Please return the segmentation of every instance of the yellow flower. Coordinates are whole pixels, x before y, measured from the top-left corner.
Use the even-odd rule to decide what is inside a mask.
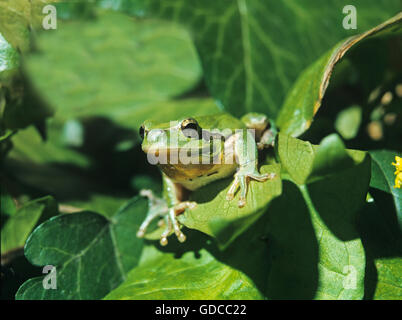
[[[395,156],[395,159],[396,163],[391,163],[396,167],[396,171],[394,173],[396,177],[395,178],[395,184],[394,188],[401,188],[402,186],[402,158],[397,156]]]

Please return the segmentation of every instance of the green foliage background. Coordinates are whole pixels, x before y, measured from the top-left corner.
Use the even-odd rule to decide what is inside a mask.
[[[44,0],[0,0],[0,115],[1,255],[2,299],[398,299],[402,299],[402,189],[394,188],[394,156],[402,156],[402,3],[398,0],[344,0],[263,1],[251,0],[224,1],[208,0],[119,0],[70,1]],[[136,238],[135,234],[147,211],[148,202],[137,194],[142,187],[161,193],[160,175],[157,169],[148,164],[139,144],[138,128],[145,119],[174,120],[180,117],[210,114],[223,110],[239,117],[250,111],[266,113],[280,129],[273,149],[261,154],[261,172],[276,172],[276,179],[263,183],[251,182],[246,207],[241,209],[224,198],[232,178],[220,180],[190,195],[200,205],[180,216],[188,240],[181,245],[172,236],[167,247],[162,247],[151,237],[146,240]],[[48,4],[57,6],[57,30],[42,30],[43,7]],[[57,269],[57,290],[44,289],[42,267],[53,264]],[[344,29],[342,8],[351,3],[357,8],[357,29]]]

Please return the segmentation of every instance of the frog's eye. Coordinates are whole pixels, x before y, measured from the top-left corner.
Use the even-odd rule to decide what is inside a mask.
[[[143,138],[144,140],[145,129],[143,125],[142,125],[139,130],[139,134],[142,140]]]
[[[200,127],[199,126],[196,120],[192,118],[190,118],[182,121],[181,125],[181,129],[185,137],[190,138],[198,138],[199,136]]]

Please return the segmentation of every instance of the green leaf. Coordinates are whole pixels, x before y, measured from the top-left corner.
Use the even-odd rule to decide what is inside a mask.
[[[57,204],[53,198],[49,196],[28,202],[18,209],[6,222],[1,231],[1,247],[2,257],[12,250],[15,250],[24,246],[25,242],[32,231],[37,225],[53,216],[58,214],[58,208]]]
[[[338,135],[332,134],[323,139],[320,144],[316,151],[314,160],[312,166],[312,172],[310,173],[310,177],[317,176],[322,177],[328,174],[331,174],[335,171],[340,171],[352,167],[354,164],[354,160],[359,163],[364,158],[365,154],[359,151],[355,152],[351,151],[347,151],[344,144]],[[350,155],[353,155],[355,159],[351,159]]]
[[[346,169],[351,167],[355,164],[363,161],[365,157],[365,152],[356,150],[346,150],[342,140],[335,134],[325,137],[318,146],[313,145],[306,141],[299,140],[281,133],[278,136],[277,153],[281,160],[281,164],[286,178],[287,174],[297,184],[302,185],[314,180],[324,177],[329,173],[333,174],[334,171]]]
[[[262,112],[275,119],[289,90],[301,71],[341,40],[353,34],[359,33],[375,26],[400,11],[401,7],[399,0],[388,0],[386,6],[379,5],[376,0],[356,0],[352,3],[357,9],[358,30],[347,30],[341,26],[345,16],[342,12],[344,6],[351,4],[349,0],[333,1],[326,1],[318,6],[316,0],[305,0],[301,2],[268,0],[264,1],[242,0],[232,1],[196,0],[192,1],[182,0],[142,0],[144,7],[122,8],[124,12],[137,11],[137,16],[154,15],[178,21],[192,28],[196,45],[202,61],[207,85],[212,95],[230,112],[240,117],[245,113],[251,111]]]
[[[396,222],[402,232],[402,189],[395,188],[395,168],[392,164],[395,160],[395,156],[402,156],[401,154],[395,151],[381,150],[369,152],[372,159],[372,169],[370,185],[370,193],[376,201],[378,206],[387,212],[392,213],[390,218]]]
[[[68,213],[69,208],[72,212],[82,211],[93,211],[99,213],[107,218],[111,218],[122,205],[128,201],[127,197],[116,195],[107,195],[95,193],[90,195],[89,199],[79,200],[73,200],[67,201],[65,206],[60,208],[60,210],[64,209]]]
[[[62,119],[75,118],[85,116],[104,116],[122,125],[128,116],[134,117],[133,111],[145,110],[152,103],[161,102],[190,90],[200,80],[201,70],[197,55],[186,30],[172,23],[152,20],[134,20],[124,15],[112,12],[100,13],[96,20],[85,20],[62,22],[55,32],[42,32],[36,41],[40,51],[25,58],[27,75],[39,94],[48,104],[56,109],[56,116]]]
[[[351,49],[355,48],[365,41],[371,38],[387,37],[391,35],[396,36],[402,33],[402,12],[394,17],[375,27],[359,35],[353,36],[339,43],[335,46],[302,72],[288,94],[279,114],[277,120],[277,124],[280,128],[282,133],[289,134],[293,136],[299,136],[309,128],[312,122],[314,117],[321,105],[335,66],[347,53]]]
[[[17,211],[16,206],[13,199],[8,192],[7,188],[5,187],[4,183],[0,183],[1,192],[0,193],[0,204],[1,202],[0,211],[1,215],[10,216],[14,215]],[[3,225],[4,221],[1,221],[3,227]]]
[[[81,167],[88,167],[89,163],[88,159],[80,153],[67,147],[63,142],[61,134],[61,131],[63,127],[61,122],[55,121],[50,121],[47,126],[49,139],[44,142],[34,127],[29,127],[23,130],[20,130],[13,138],[14,147],[8,156],[16,161],[29,161],[38,164],[64,163],[75,164]]]
[[[21,51],[25,52],[29,50],[30,42],[29,44],[30,29],[38,26],[41,22],[43,17],[42,10],[45,5],[57,2],[58,0],[2,0],[0,3],[0,31],[11,45],[15,48],[17,48]]]
[[[336,129],[344,139],[350,139],[355,138],[357,134],[361,123],[362,117],[362,108],[358,106],[353,106],[341,111],[338,115],[335,121],[335,127]]]
[[[201,249],[195,257],[194,252],[186,252],[178,260],[173,253],[161,255],[144,263],[130,272],[125,282],[106,296],[105,299],[112,300],[146,300],[150,299],[157,300],[167,300],[171,299],[176,300],[203,300],[208,299],[212,300],[231,299],[262,299],[263,297],[248,277],[243,273],[227,265],[216,260],[212,254],[205,249]]]
[[[43,223],[35,230],[27,241],[25,248],[25,255],[32,264],[40,266],[53,265],[57,267],[57,286],[63,290],[47,290],[43,288],[42,277],[30,279],[21,286],[16,295],[16,299],[30,300],[35,299],[100,299],[126,279],[128,271],[137,265],[143,248],[143,240],[138,239],[134,235],[145,215],[147,205],[144,199],[134,198],[118,210],[114,216],[108,219],[94,212],[85,211],[77,213],[61,215],[53,218]]]
[[[11,44],[14,48],[18,48],[23,51],[28,50],[29,46],[29,30],[28,30],[30,22],[29,23],[31,12],[31,4],[29,0],[2,0],[0,3],[0,31]]]
[[[247,197],[247,203],[245,207],[241,208],[237,206],[239,194],[231,201],[226,201],[226,195],[233,178],[221,180],[195,191],[191,196],[192,200],[197,202],[197,208],[187,211],[178,218],[186,227],[198,230],[217,238],[219,244],[223,249],[260,217],[271,200],[280,195],[282,191],[280,175],[280,167],[277,163],[272,165],[263,165],[260,170],[261,173],[275,173],[276,177],[263,183],[255,181],[250,181],[250,185]]]
[[[318,147],[280,133],[276,146],[278,155],[283,171],[283,176],[291,181],[284,183],[283,195],[272,203],[267,213],[271,217],[268,223],[268,242],[272,246],[270,255],[273,263],[269,275],[267,293],[268,298],[291,299],[297,298],[334,299],[361,299],[364,294],[364,278],[365,256],[363,247],[355,226],[356,213],[364,203],[368,187],[370,174],[370,161],[364,152],[351,150],[340,154],[344,156],[339,158],[340,139],[333,136],[326,138]],[[350,157],[349,161],[345,162],[345,157]],[[326,163],[321,161],[327,159]]]

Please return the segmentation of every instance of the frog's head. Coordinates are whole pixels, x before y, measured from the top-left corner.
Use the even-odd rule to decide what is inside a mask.
[[[218,134],[215,134],[201,128],[198,122],[195,118],[186,118],[175,121],[167,123],[159,123],[152,121],[145,121],[140,128],[140,135],[143,140],[142,145],[143,151],[149,155],[156,157],[158,162],[162,164],[179,165],[195,163],[205,163],[206,158],[211,160],[220,155],[223,149],[224,137]]]

